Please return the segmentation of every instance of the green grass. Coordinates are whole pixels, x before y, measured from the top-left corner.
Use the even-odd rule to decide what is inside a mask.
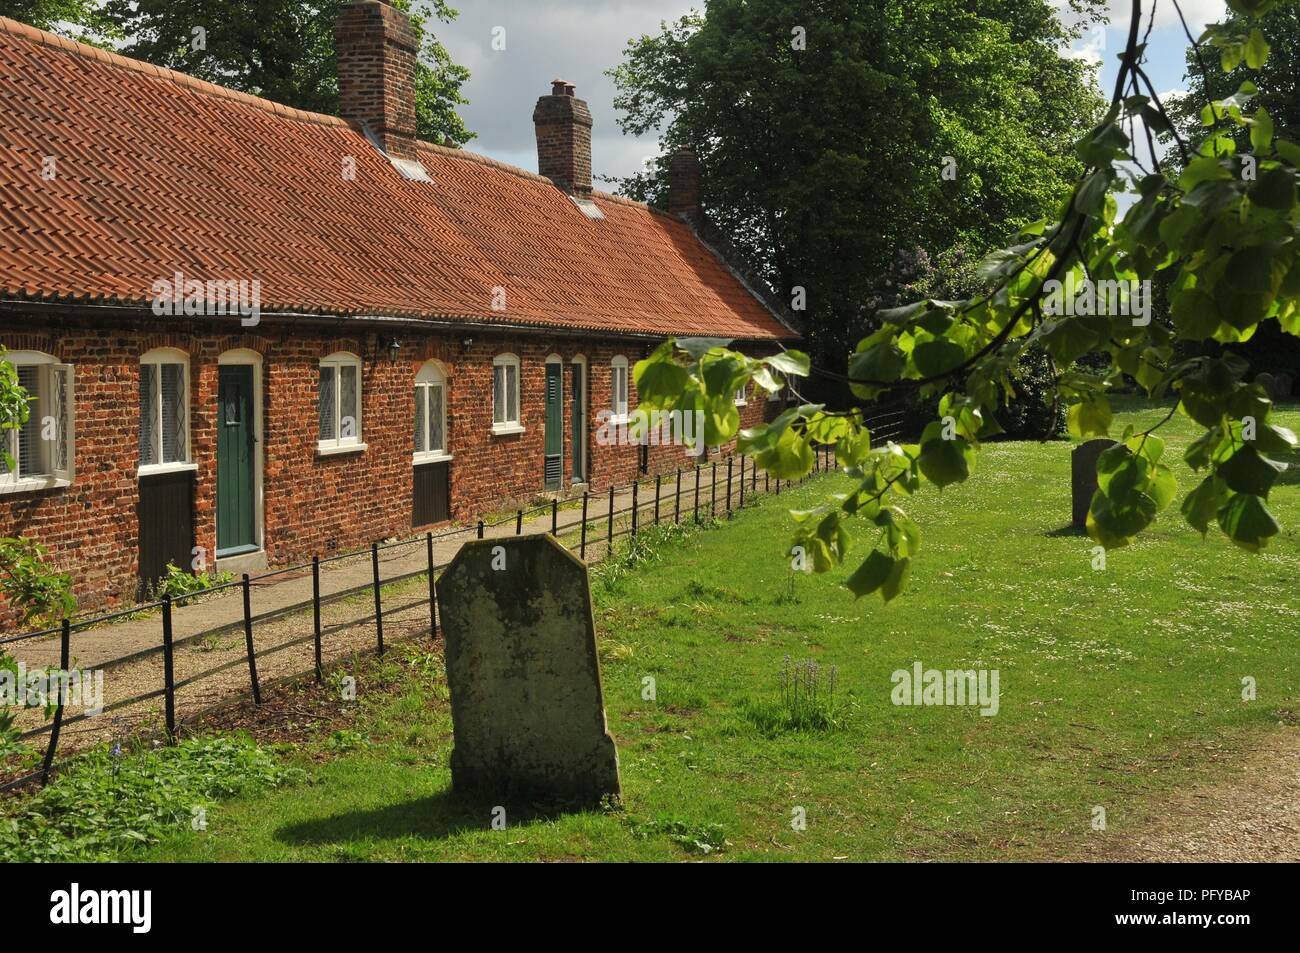
[[[594,590],[609,724],[620,751],[625,810],[540,817],[508,812],[506,830],[491,829],[491,805],[464,804],[449,795],[451,730],[444,683],[436,667],[406,679],[403,693],[377,697],[357,723],[366,745],[314,743],[300,756],[311,782],[229,801],[209,810],[207,832],[181,831],[143,855],[151,860],[665,860],[994,859],[1069,855],[1090,837],[1121,835],[1159,807],[1162,792],[1227,770],[1206,765],[1205,750],[1263,733],[1296,709],[1300,686],[1297,656],[1300,500],[1295,470],[1274,491],[1273,508],[1286,530],[1262,556],[1251,556],[1214,534],[1205,542],[1171,509],[1135,546],[1110,553],[1105,571],[1093,570],[1093,542],[1069,531],[1069,443],[987,445],[969,484],[903,502],[927,534],[906,595],[886,607],[875,597],[856,602],[841,584],[844,574],[790,578],[786,508],[807,506],[845,481],[833,476],[770,499],[715,529],[688,535]],[[975,708],[893,706],[890,674],[919,660],[927,667],[1000,670],[1000,712],[983,718]],[[778,676],[786,656],[838,668],[834,721],[784,717]],[[1193,429],[1179,416],[1164,431],[1168,458],[1180,458]],[[1118,421],[1148,426],[1163,411],[1131,405]],[[1094,804],[1107,807],[1109,834],[1088,831]],[[1241,700],[1244,676],[1258,680],[1258,701]],[[794,808],[806,810],[806,831],[791,830]],[[655,679],[656,701],[641,700],[646,677]],[[1179,459],[1180,492],[1195,485]],[[1293,407],[1279,417],[1296,429],[1300,415]]]

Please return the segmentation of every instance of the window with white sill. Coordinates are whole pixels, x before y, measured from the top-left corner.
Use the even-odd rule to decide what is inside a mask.
[[[6,452],[0,455],[0,490],[34,489],[71,483],[73,476],[75,455],[73,417],[74,403],[74,376],[72,367],[58,362],[53,356],[36,352],[12,352],[5,355],[4,362],[13,365],[17,381],[28,394],[28,419],[24,422],[12,421],[10,426],[0,429],[0,447]]]
[[[319,419],[318,449],[323,452],[339,451],[362,447],[362,424],[361,361],[356,355],[340,352],[323,359],[320,364],[318,385]]]
[[[139,466],[145,473],[152,468],[163,469],[189,463],[189,426],[188,357],[182,352],[171,349],[158,349],[147,353],[141,358],[139,388]]]
[[[522,430],[520,410],[520,363],[518,357],[512,354],[505,354],[496,356],[493,366],[493,433],[507,433],[518,432]]]
[[[430,362],[424,365],[417,375],[415,385],[415,398],[414,445],[416,462],[428,462],[447,458],[446,397],[446,378],[437,364]]]
[[[628,415],[628,362],[626,357],[616,355],[611,362],[611,410],[615,419],[621,421],[626,420]]]

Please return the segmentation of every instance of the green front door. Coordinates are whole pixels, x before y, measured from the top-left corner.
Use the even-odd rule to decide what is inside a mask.
[[[563,462],[562,364],[549,362],[546,366],[546,401],[544,465],[545,489],[550,490],[557,490],[561,487]]]
[[[258,548],[256,537],[254,457],[255,452],[253,367],[249,365],[221,365],[219,369],[218,439],[217,446],[217,556],[221,557],[254,551]]]
[[[575,483],[584,483],[586,478],[584,454],[585,448],[585,433],[586,389],[584,377],[585,364],[576,361],[572,366],[571,400],[572,404],[571,419],[571,441],[572,453],[571,480]]]

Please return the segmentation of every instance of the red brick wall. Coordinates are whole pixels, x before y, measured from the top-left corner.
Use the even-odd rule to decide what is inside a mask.
[[[75,367],[76,475],[71,487],[0,495],[0,534],[31,536],[49,547],[59,568],[73,572],[83,608],[132,600],[138,575],[137,502],[139,356],[155,347],[177,347],[190,355],[190,452],[196,465],[194,536],[212,561],[216,548],[216,424],[219,355],[235,348],[261,354],[264,549],[272,566],[290,564],[320,553],[359,549],[378,539],[411,534],[414,377],[426,359],[439,359],[448,375],[447,431],[453,520],[469,523],[484,512],[526,505],[543,497],[545,358],[554,353],[563,358],[566,402],[562,487],[571,480],[571,360],[581,354],[588,361],[588,452],[592,492],[634,480],[640,473],[640,447],[599,445],[596,438],[599,410],[610,407],[611,359],[621,353],[629,362],[629,408],[637,404],[631,369],[649,350],[643,343],[479,334],[397,334],[403,343],[398,361],[391,362],[382,337],[261,327],[250,333],[220,334],[202,321],[138,322],[127,330],[100,329],[68,321],[50,333],[30,333],[31,320],[0,324],[0,343],[10,349],[43,351]],[[339,350],[362,357],[362,451],[331,456],[318,454],[318,360]],[[520,357],[522,435],[492,435],[492,358],[507,351]],[[664,446],[649,448],[650,474],[693,464],[680,447]],[[778,406],[759,397],[742,409],[744,427],[760,422]]]

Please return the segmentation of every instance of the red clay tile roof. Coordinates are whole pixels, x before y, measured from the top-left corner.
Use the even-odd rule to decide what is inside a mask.
[[[423,144],[418,152],[433,184],[406,180],[355,127],[337,118],[302,112],[87,46],[0,17],[0,297],[146,304],[154,282],[180,271],[189,279],[259,279],[264,311],[463,319],[592,330],[766,339],[795,337],[682,222],[637,203],[596,193],[604,221],[591,220],[547,179],[469,153]],[[506,311],[492,309],[495,287],[506,290]],[[42,178],[43,157],[55,156],[55,178]],[[342,176],[345,156],[355,158],[355,181]]]

